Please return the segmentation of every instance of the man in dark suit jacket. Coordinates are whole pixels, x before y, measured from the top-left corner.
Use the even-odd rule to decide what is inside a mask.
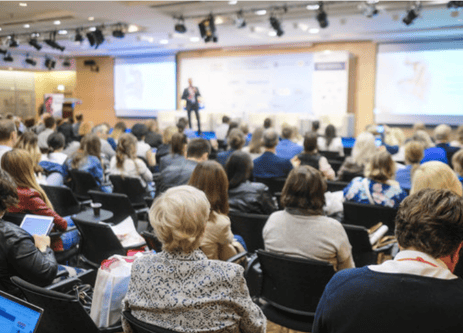
[[[191,111],[194,111],[195,113],[198,125],[198,132],[200,135],[201,131],[200,127],[199,108],[198,97],[201,96],[199,92],[198,88],[193,86],[191,77],[188,80],[189,86],[185,89],[184,90],[182,97],[182,99],[186,101],[186,108],[188,115],[189,126],[191,130],[192,129],[191,118]]]
[[[292,169],[292,165],[290,160],[276,156],[276,147],[279,141],[278,134],[274,129],[266,129],[263,134],[263,144],[265,148],[265,152],[259,157],[254,160],[254,166],[253,173],[254,177],[261,178],[265,178],[286,177]]]

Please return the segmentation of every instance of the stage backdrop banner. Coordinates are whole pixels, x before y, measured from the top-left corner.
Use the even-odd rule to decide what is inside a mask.
[[[47,112],[51,113],[54,117],[62,117],[63,104],[64,100],[64,94],[45,94],[44,97],[44,101],[45,107]]]

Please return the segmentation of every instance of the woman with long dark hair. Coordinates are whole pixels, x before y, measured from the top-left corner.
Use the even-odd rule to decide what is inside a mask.
[[[344,150],[341,137],[336,136],[336,129],[333,125],[329,124],[325,129],[325,136],[322,136],[318,137],[318,144],[319,150],[324,151],[329,151],[338,152],[340,156],[344,156]]]

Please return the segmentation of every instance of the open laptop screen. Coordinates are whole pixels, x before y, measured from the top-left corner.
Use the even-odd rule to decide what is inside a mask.
[[[44,310],[25,301],[8,294],[0,290],[0,331],[6,333],[32,333],[36,332],[39,322]]]

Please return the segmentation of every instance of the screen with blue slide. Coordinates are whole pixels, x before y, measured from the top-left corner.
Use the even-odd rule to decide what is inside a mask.
[[[447,123],[457,125],[462,121],[463,89],[463,47],[462,43],[457,41],[450,44],[442,43],[435,43],[431,45],[419,43],[413,44],[386,45],[380,46],[377,61],[376,100],[376,123],[404,124],[412,124],[419,121],[429,124]]]
[[[157,116],[157,111],[176,110],[176,63],[174,57],[161,57],[163,58],[137,59],[116,59],[114,74],[114,80],[115,110],[117,117],[153,117]]]

